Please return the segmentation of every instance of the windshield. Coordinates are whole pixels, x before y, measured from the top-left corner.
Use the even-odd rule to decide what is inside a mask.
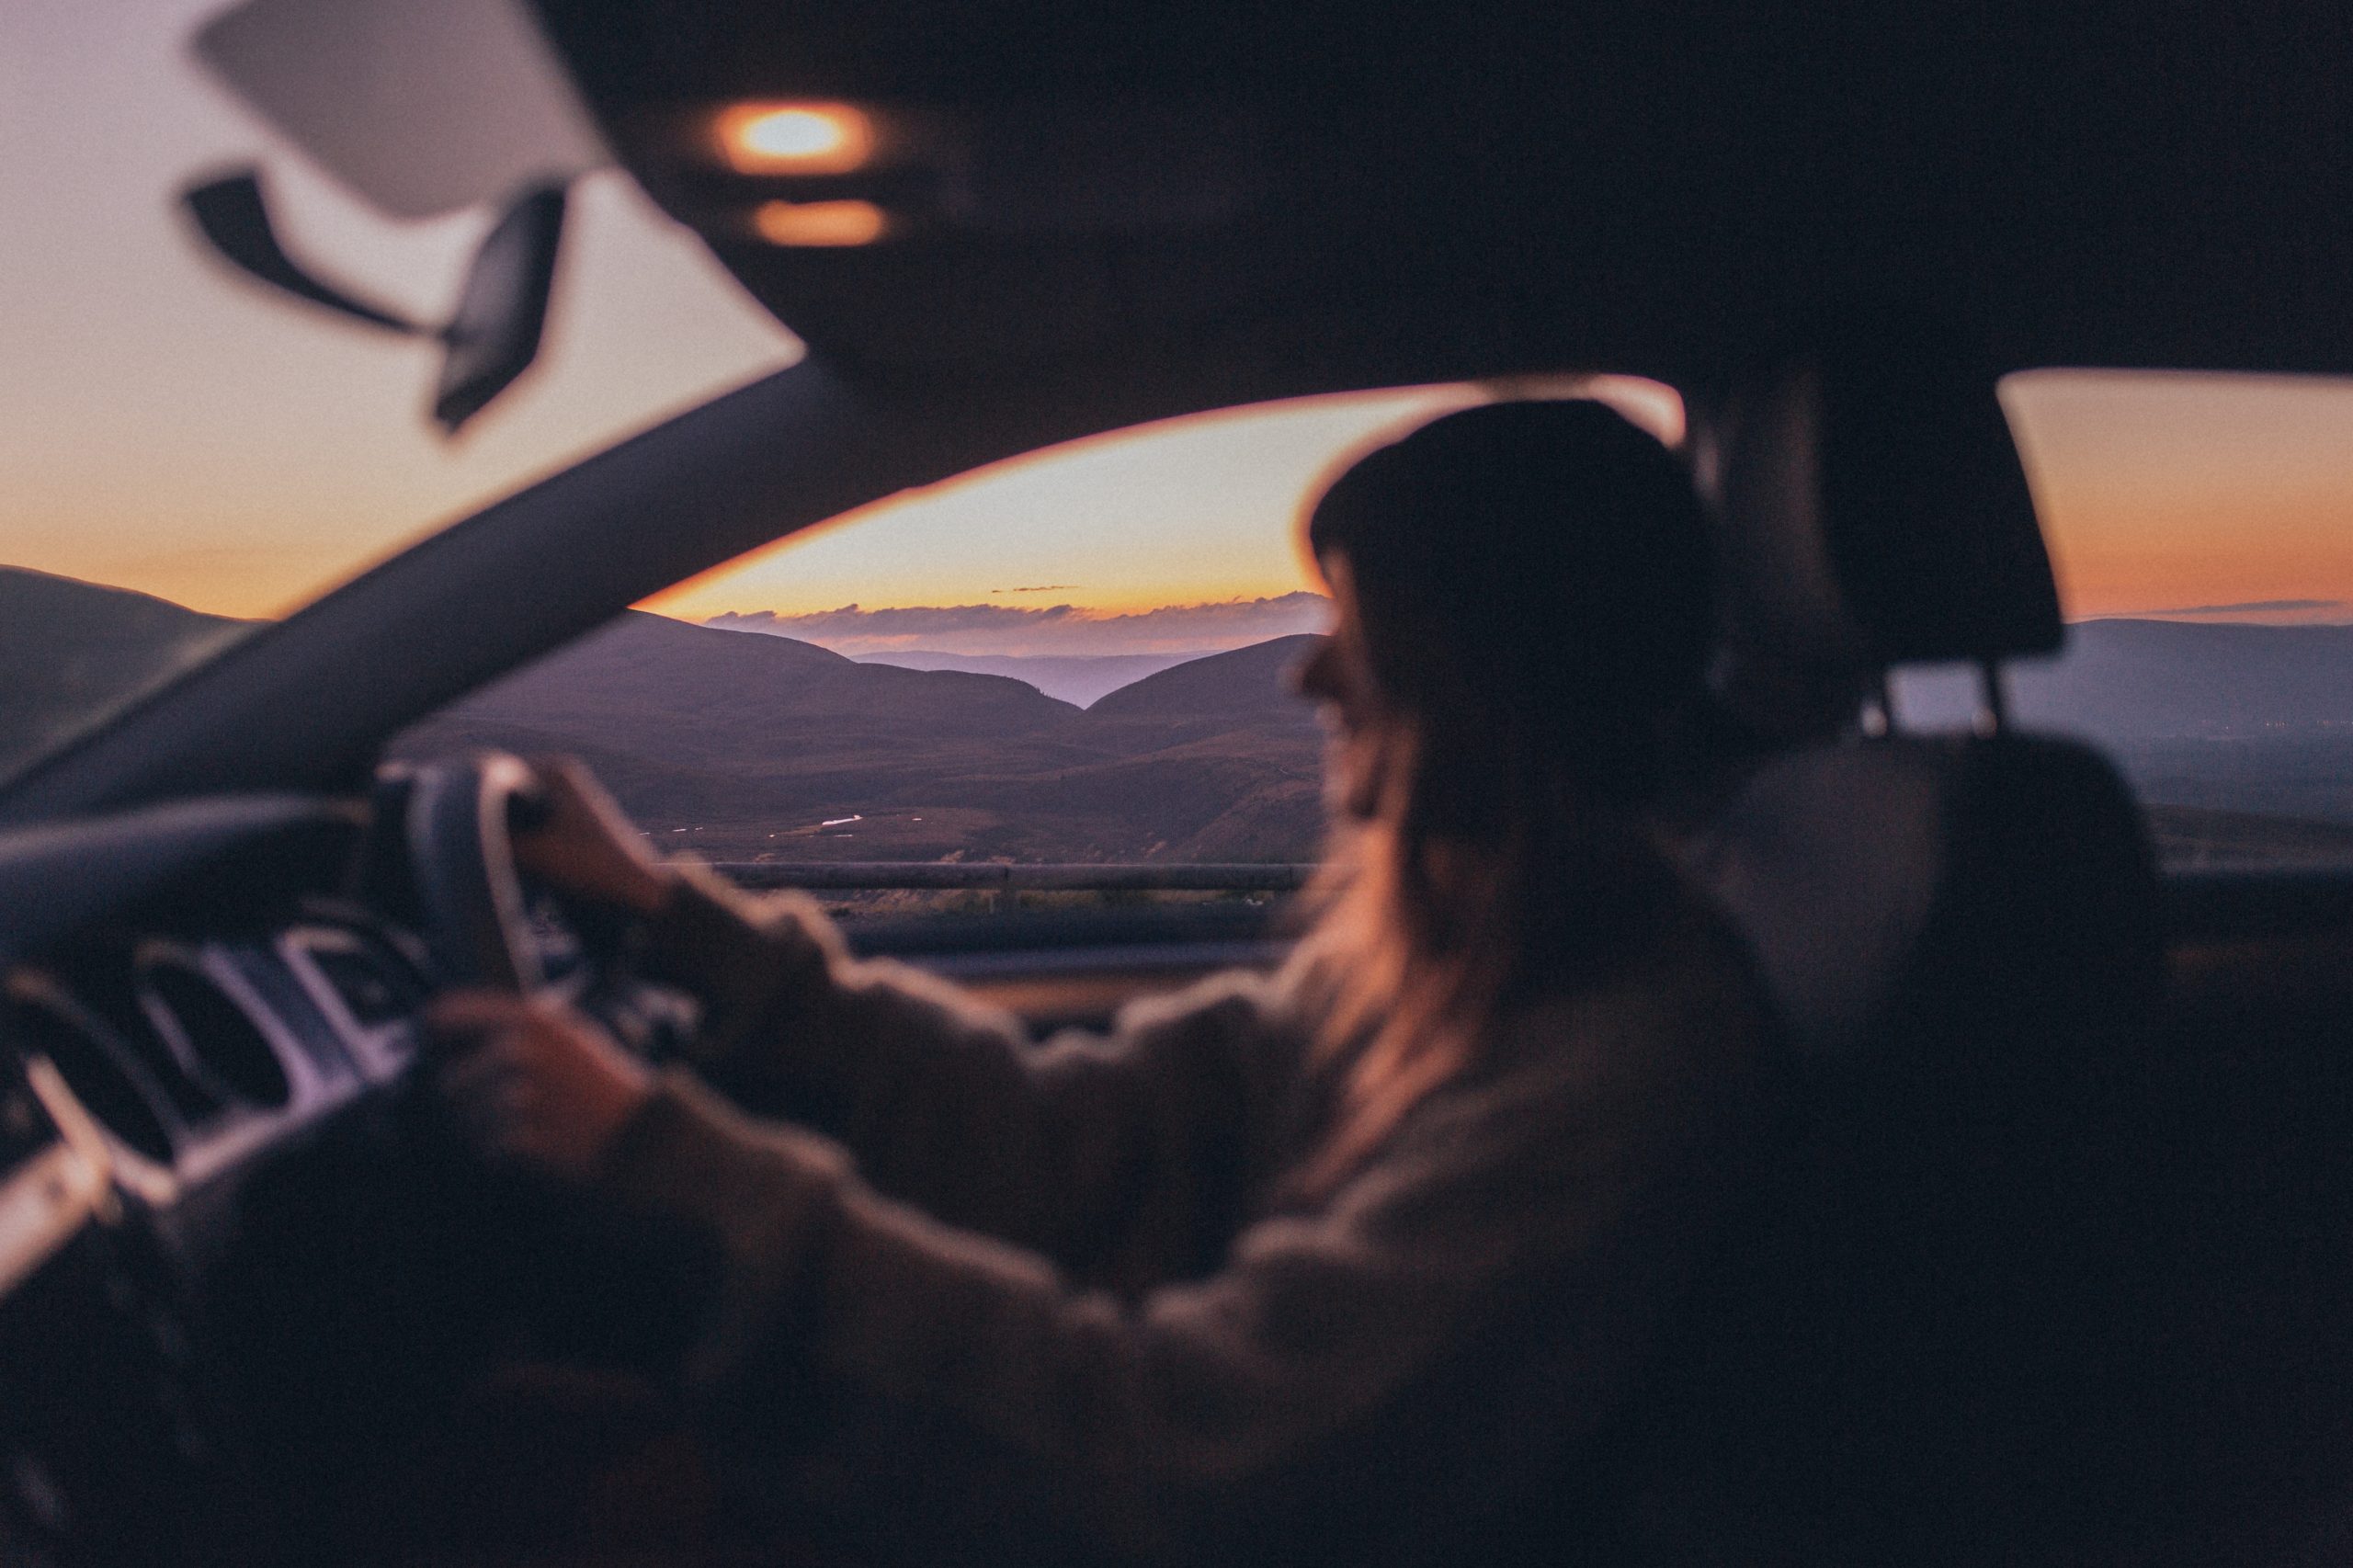
[[[204,252],[176,206],[180,190],[231,165],[258,165],[290,251],[359,293],[429,322],[449,316],[466,266],[492,219],[486,207],[411,222],[387,217],[334,182],[232,97],[188,55],[188,40],[222,0],[11,0],[0,36],[0,778],[9,775],[173,674],[493,497],[797,357],[799,346],[742,292],[691,236],[665,219],[616,171],[591,173],[574,187],[544,348],[524,380],[450,440],[425,416],[438,362],[432,345],[347,323],[245,281]]]

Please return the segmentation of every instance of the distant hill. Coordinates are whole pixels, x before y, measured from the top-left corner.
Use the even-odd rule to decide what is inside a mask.
[[[1050,696],[1084,707],[1127,684],[1202,655],[1199,651],[1166,654],[1042,655],[974,655],[927,650],[905,650],[852,655],[858,662],[930,671],[946,670],[1002,676],[1027,682]]]
[[[2292,728],[2353,724],[2353,626],[2272,626],[2113,619],[2072,625],[2065,652],[2057,658],[2018,662],[2009,673],[2013,707],[2024,722],[2126,744],[2164,739],[2253,737]],[[1903,710],[1912,722],[1934,725],[1964,722],[1974,698],[1974,676],[1950,674],[1906,679]]]
[[[2092,621],[2073,627],[2065,657],[2020,669],[2014,685],[2021,710],[2093,735],[2132,741],[2179,736],[2246,736],[2274,732],[2280,726],[2353,725],[2353,626],[2266,626],[2120,620]]]
[[[859,663],[789,638],[701,627],[636,612],[485,689],[398,738],[395,752],[416,756],[473,744],[583,755],[642,824],[715,858],[933,858],[954,854],[1063,859],[1307,858],[1317,845],[1320,741],[1306,704],[1287,694],[1283,674],[1311,638],[1199,660],[1217,668],[1189,683],[1142,691],[1177,671],[1158,673],[1084,711],[1004,676]]]
[[[414,757],[469,745],[578,753],[592,761],[632,814],[665,826],[724,822],[786,826],[862,811],[885,795],[938,795],[951,781],[1002,766],[1049,766],[1069,754],[1053,737],[1083,718],[1079,710],[1005,677],[866,665],[793,639],[707,629],[641,612],[627,612],[610,625],[477,692],[395,739],[394,753]]]
[[[0,566],[0,775],[11,771],[92,719],[224,644],[255,623],[199,613],[155,597],[17,567]]]
[[[1303,634],[1279,638],[1247,647],[1186,662],[1115,690],[1092,704],[1088,710],[1095,718],[1210,718],[1283,723],[1313,723],[1313,709],[1298,696],[1292,680],[1297,669],[1322,641],[1318,635]]]
[[[2108,749],[2144,800],[2167,805],[2328,824],[2353,824],[2353,627],[2246,625],[2115,619],[2073,625],[2065,653],[2054,659],[2020,662],[2009,674],[2013,711],[2021,726],[2084,736]],[[1910,726],[1942,727],[1965,723],[1974,701],[1974,676],[1948,671],[1906,675],[1898,682],[1898,712]]]
[[[1077,718],[1079,710],[1020,681],[992,675],[924,672],[856,662],[809,643],[778,636],[709,629],[642,612],[629,610],[604,628],[490,686],[459,706],[467,715],[547,719],[630,716],[632,721],[702,734],[698,750],[710,746],[718,729],[817,717],[838,724],[922,725],[931,733],[980,734],[1051,726]]]

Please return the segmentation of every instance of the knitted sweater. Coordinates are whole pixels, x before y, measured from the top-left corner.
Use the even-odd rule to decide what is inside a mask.
[[[1610,1439],[1738,1197],[1764,1103],[1762,1005],[1734,943],[1694,902],[1653,953],[1607,983],[1509,1013],[1473,1074],[1426,1098],[1336,1188],[1308,1198],[1288,1180],[1316,1151],[1330,1096],[1307,1055],[1308,1025],[1277,980],[1238,975],[1128,1008],[1111,1032],[1029,1042],[1015,1022],[902,965],[854,961],[806,900],[754,900],[690,874],[654,931],[654,969],[701,995],[708,1027],[613,1144],[599,1186],[624,1209],[704,1239],[717,1283],[686,1380],[713,1456],[745,1495],[797,1535],[839,1528],[867,1553],[936,1561],[1490,1562],[1597,1539],[1622,1491]]]

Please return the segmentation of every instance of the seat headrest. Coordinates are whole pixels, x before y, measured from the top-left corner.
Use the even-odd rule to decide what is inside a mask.
[[[1864,683],[1893,664],[1995,660],[2056,651],[2063,636],[2055,585],[2019,457],[1995,394],[1995,378],[1935,353],[1889,342],[1871,350],[1790,362],[1732,385],[1702,415],[1697,475],[1724,519],[1730,621],[1726,684],[1737,705],[1745,687],[1763,690],[1761,728],[1806,729],[1804,716],[1785,722],[1772,711],[1775,689],[1788,687],[1847,717]]]
[[[1819,483],[1826,548],[1843,601],[1878,664],[1993,659],[2057,652],[2064,636],[2055,584],[2020,458],[1990,374],[1878,356],[1835,365],[1823,378]]]

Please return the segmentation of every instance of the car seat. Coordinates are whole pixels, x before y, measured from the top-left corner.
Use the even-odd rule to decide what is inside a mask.
[[[2132,1373],[2104,1333],[2106,1301],[2134,1274],[2116,1210],[2129,1187],[2133,1065],[2163,988],[2154,861],[2139,811],[2109,765],[2080,743],[2009,733],[2000,713],[1999,661],[2056,648],[2062,637],[2054,589],[2018,459],[1990,388],[1905,358],[1779,375],[1713,411],[1699,469],[1725,517],[1734,607],[1723,691],[1763,751],[1690,841],[1690,866],[1745,938],[1787,1042],[1787,1119],[1766,1181],[1749,1199],[1689,1320],[1670,1340],[1640,1441],[1631,1556],[1661,1562],[1773,1563],[2076,1561],[2124,1507],[2137,1477],[2120,1391]],[[1976,734],[1893,735],[1867,698],[1894,664],[1959,659],[1982,666],[1989,698]]]

